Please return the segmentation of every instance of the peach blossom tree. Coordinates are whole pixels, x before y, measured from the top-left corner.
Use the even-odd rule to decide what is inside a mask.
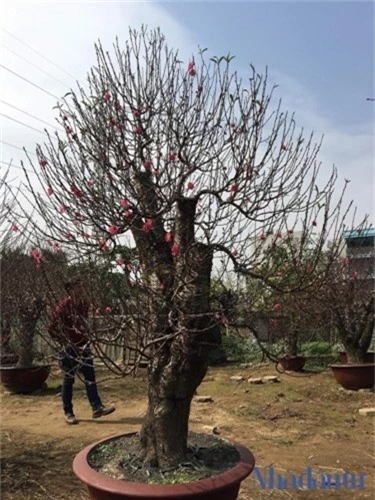
[[[135,339],[137,354],[148,356],[148,408],[140,435],[144,463],[164,468],[178,464],[186,455],[190,406],[196,390],[206,374],[209,352],[217,345],[215,332],[220,319],[209,303],[211,279],[220,260],[228,270],[250,269],[252,261],[260,256],[263,235],[271,229],[279,231],[301,224],[305,236],[300,243],[303,248],[312,229],[320,231],[315,253],[322,251],[329,235],[334,238],[340,233],[342,194],[333,199],[337,174],[336,169],[320,180],[318,156],[320,144],[297,128],[294,116],[273,101],[274,88],[268,84],[267,74],[259,74],[251,65],[246,79],[232,69],[232,57],[208,57],[205,48],[183,63],[177,51],[169,47],[160,31],[143,28],[140,32],[131,30],[124,48],[115,43],[111,55],[98,43],[96,47],[97,63],[89,72],[85,83],[58,102],[59,120],[66,134],[52,136],[35,150],[39,161],[29,160],[40,181],[39,187],[30,179],[26,203],[35,210],[33,234],[70,252],[74,258],[89,261],[94,255],[112,262],[132,289],[132,298],[123,301],[124,315],[127,319],[126,334],[121,328],[121,321],[113,316],[112,335],[105,340],[126,346],[129,336]],[[126,258],[117,251],[123,244],[136,249],[136,257]],[[107,365],[121,375],[130,371],[112,362]],[[249,271],[255,278],[272,281],[272,277]],[[93,344],[101,342],[100,332],[93,332]],[[19,218],[29,218],[19,205]],[[249,239],[257,240],[255,245],[248,245]],[[111,303],[106,315],[111,319]]]

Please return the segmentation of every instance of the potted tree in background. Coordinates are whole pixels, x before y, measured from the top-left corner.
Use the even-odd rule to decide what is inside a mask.
[[[0,257],[1,275],[1,308],[2,322],[7,328],[1,332],[4,345],[4,335],[6,344],[12,346],[12,350],[15,356],[12,363],[0,366],[0,379],[5,388],[12,392],[23,393],[29,393],[43,388],[51,368],[50,364],[35,364],[35,359],[43,354],[37,349],[36,341],[42,337],[43,317],[46,313],[46,304],[45,297],[47,290],[43,272],[48,272],[51,285],[54,280],[54,270],[56,270],[56,260],[62,262],[61,258],[46,249],[44,253],[44,259],[48,259],[42,273],[40,267],[42,262],[40,254],[33,251],[29,254],[22,248],[8,246],[2,249]],[[14,223],[11,229],[17,234],[20,229]]]
[[[75,474],[89,486],[91,498],[186,498],[235,499],[240,483],[254,468],[252,455],[241,447],[231,451],[222,443],[216,449],[216,456],[236,458],[229,468],[212,479],[203,474],[190,476],[195,481],[179,485],[139,484],[169,478],[188,461],[201,459],[206,446],[200,441],[193,447],[189,437],[189,413],[195,392],[205,376],[210,352],[216,345],[215,328],[223,319],[210,305],[210,288],[215,256],[220,256],[226,269],[248,268],[261,251],[260,235],[276,227],[281,231],[291,221],[301,223],[305,237],[300,240],[300,248],[305,247],[313,220],[320,220],[320,238],[314,249],[315,257],[323,250],[328,233],[334,240],[341,226],[340,211],[342,195],[331,212],[330,207],[336,179],[336,170],[319,190],[319,169],[316,162],[319,146],[296,130],[294,118],[271,104],[273,89],[268,87],[267,78],[251,68],[248,80],[244,81],[231,69],[231,56],[206,59],[205,49],[183,64],[177,51],[168,47],[160,31],[143,28],[139,33],[130,29],[129,40],[122,49],[116,42],[112,57],[97,44],[97,64],[88,74],[87,85],[71,92],[58,103],[61,122],[66,132],[64,137],[51,137],[49,143],[37,147],[38,165],[30,161],[40,181],[40,188],[31,183],[22,207],[32,205],[45,224],[31,220],[34,235],[58,244],[86,263],[91,255],[98,254],[117,264],[132,291],[132,300],[122,300],[121,306],[127,321],[125,336],[121,320],[111,315],[111,303],[106,306],[108,321],[112,321],[111,334],[93,331],[92,342],[100,356],[100,341],[126,348],[130,337],[136,340],[136,353],[148,356],[148,407],[142,428],[135,438],[136,481],[113,479],[94,469],[93,457],[100,455],[103,445],[94,444],[78,454],[74,463]],[[127,260],[117,254],[118,245],[136,246],[137,260]],[[116,373],[124,375],[134,370],[115,363],[107,363]],[[258,280],[272,281],[272,277],[255,271],[250,274]],[[132,439],[122,437],[124,454]],[[252,236],[258,243],[250,248],[248,242]],[[106,440],[107,452],[113,441]]]
[[[344,257],[337,260],[334,267],[332,265],[323,293],[320,297],[322,314],[328,324],[332,325],[336,330],[339,338],[345,349],[345,353],[340,354],[341,364],[336,364],[331,366],[335,378],[343,387],[350,389],[373,388],[375,368],[373,353],[368,353],[374,334],[375,316],[374,305],[373,268],[368,267],[354,271],[350,257]]]
[[[326,250],[316,253],[315,248],[317,241],[312,234],[309,242],[304,243],[303,251],[301,251],[301,239],[307,237],[301,232],[296,232],[291,227],[287,231],[268,234],[263,240],[263,261],[259,263],[253,263],[252,270],[266,277],[264,282],[251,277],[251,270],[241,270],[241,274],[246,276],[246,287],[244,307],[247,324],[268,357],[281,365],[284,370],[301,371],[306,361],[306,357],[302,355],[302,344],[316,338],[322,324],[317,298],[323,285],[326,272],[322,262],[323,255],[325,255],[327,267],[332,262],[332,258],[326,254]],[[313,220],[311,227],[315,227],[317,221]],[[261,329],[266,329],[267,335],[262,334]],[[259,321],[260,315],[264,319],[261,325]]]

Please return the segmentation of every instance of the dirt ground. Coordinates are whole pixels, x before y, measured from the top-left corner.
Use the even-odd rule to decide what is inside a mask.
[[[271,466],[275,473],[288,477],[288,473],[301,474],[310,466],[314,475],[352,473],[366,473],[364,489],[317,489],[313,491],[286,489],[263,489],[258,476],[254,474],[242,484],[239,500],[278,499],[318,499],[322,498],[351,499],[374,498],[374,418],[359,415],[358,408],[374,406],[374,394],[368,391],[341,391],[329,371],[317,374],[307,373],[290,375],[277,373],[272,365],[242,369],[230,367],[212,368],[198,390],[198,395],[211,395],[214,401],[210,403],[193,402],[190,425],[191,430],[209,432],[216,426],[221,437],[240,442],[250,448],[255,455],[259,474],[267,480]],[[146,408],[145,373],[133,378],[110,380],[105,373],[99,371],[100,391],[104,403],[116,405],[116,412],[104,418],[93,421],[82,383],[78,381],[75,386],[75,412],[80,425],[69,426],[64,423],[60,399],[60,373],[54,372],[48,380],[48,388],[41,393],[27,396],[14,395],[1,391],[1,500],[78,500],[89,499],[85,489],[75,477],[71,469],[72,460],[76,453],[86,445],[101,438],[120,433],[139,430]],[[280,382],[255,385],[245,382],[231,382],[230,376],[239,375],[249,378],[278,374]]]

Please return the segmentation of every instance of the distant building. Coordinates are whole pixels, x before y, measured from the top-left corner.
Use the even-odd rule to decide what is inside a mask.
[[[296,244],[302,239],[303,233],[302,231],[296,231],[292,233],[285,232],[283,233],[279,232],[275,233],[272,232],[266,233],[260,237],[254,238],[252,242],[252,246],[257,249],[256,250],[252,267],[255,267],[261,263],[262,263],[266,255],[268,249],[276,244],[281,245],[286,245],[292,241]]]
[[[352,272],[357,272],[361,278],[375,281],[375,228],[370,228],[361,231],[351,230],[344,231],[343,236],[346,246],[346,254],[350,261],[350,267]]]

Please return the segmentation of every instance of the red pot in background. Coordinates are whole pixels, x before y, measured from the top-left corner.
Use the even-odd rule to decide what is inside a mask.
[[[30,393],[43,388],[46,380],[50,372],[51,365],[44,365],[40,366],[23,367],[7,366],[0,366],[0,382],[8,391],[16,393]]]
[[[254,470],[255,460],[251,452],[241,445],[234,444],[240,455],[240,461],[236,466],[218,475],[205,479],[189,483],[171,484],[149,484],[123,481],[115,479],[95,471],[88,463],[88,455],[98,445],[122,436],[114,436],[111,438],[107,438],[90,445],[77,454],[73,463],[73,471],[80,480],[87,485],[91,500],[151,500],[156,498],[170,500],[188,499],[193,500],[237,500],[240,484]],[[128,437],[135,433],[129,433]]]
[[[374,387],[375,383],[375,363],[369,363],[367,364],[343,364],[331,365],[332,372],[337,382],[346,389],[354,390],[363,389],[370,389]]]
[[[289,371],[293,371],[298,372],[302,371],[306,361],[306,358],[302,356],[287,356],[285,357],[280,359],[279,362],[283,369]]]

